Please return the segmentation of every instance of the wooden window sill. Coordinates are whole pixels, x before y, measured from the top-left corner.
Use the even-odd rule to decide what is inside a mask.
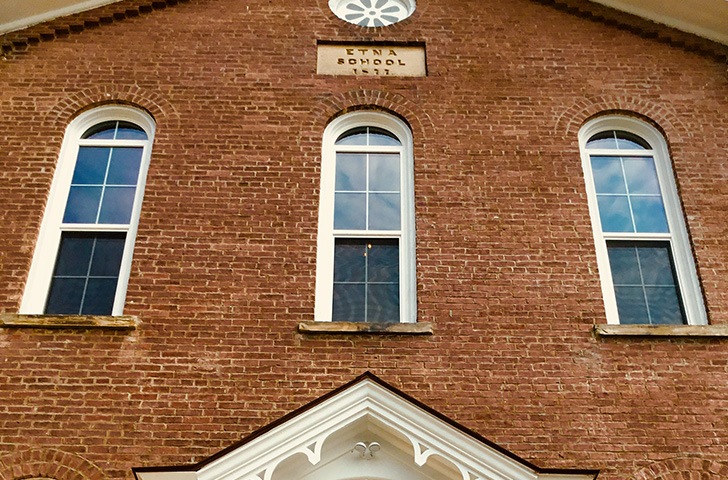
[[[625,337],[630,336],[641,337],[719,337],[728,338],[728,325],[610,325],[605,324],[601,325],[595,325],[593,329],[594,333],[597,337]]]
[[[0,315],[0,328],[32,328],[55,329],[100,329],[133,330],[137,328],[140,323],[139,317],[133,316],[107,316],[85,315],[37,315],[9,314],[5,313]]]
[[[321,322],[313,321],[311,322],[300,322],[298,325],[298,333],[305,333],[348,334],[398,334],[421,335],[433,335],[433,330],[431,322],[407,323],[371,323],[349,322]]]

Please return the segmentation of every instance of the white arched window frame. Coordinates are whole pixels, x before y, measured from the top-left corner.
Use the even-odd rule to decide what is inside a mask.
[[[44,314],[51,286],[62,237],[65,233],[85,235],[118,233],[123,242],[123,250],[118,268],[118,278],[113,296],[113,304],[110,314],[116,316],[123,314],[123,310],[147,172],[151,155],[151,148],[156,126],[150,115],[138,109],[120,105],[110,105],[96,108],[83,112],[70,123],[66,130],[50,191],[20,309],[20,314]],[[141,149],[141,157],[135,185],[128,185],[127,189],[135,186],[128,222],[114,223],[100,221],[85,223],[63,221],[80,150],[84,148],[129,149]],[[146,135],[146,139],[92,139],[83,137],[91,128],[107,122],[124,122],[132,124]]]
[[[413,143],[411,130],[401,119],[382,112],[372,111],[356,111],[336,118],[325,129],[323,137],[320,199],[317,250],[317,261],[315,315],[315,321],[332,322],[333,316],[335,245],[337,239],[396,239],[399,247],[399,318],[387,320],[391,322],[416,323],[415,244]],[[334,228],[337,153],[383,153],[399,155],[400,184],[400,228],[396,230],[338,230]],[[400,146],[372,146],[336,145],[337,140],[345,133],[363,127],[382,129],[398,139]]]
[[[663,135],[653,126],[634,118],[616,115],[608,115],[591,120],[583,126],[579,133],[579,141],[597,257],[599,271],[608,324],[627,323],[620,318],[608,248],[609,243],[629,242],[639,246],[639,242],[668,245],[684,316],[684,323],[692,325],[707,325],[707,317],[685,222],[667,145]],[[592,163],[592,157],[651,158],[654,162],[654,168],[666,217],[667,231],[660,232],[619,232],[603,231]],[[629,149],[591,148],[586,145],[595,135],[609,131],[620,131],[635,135],[647,143],[650,148]],[[629,323],[660,323],[644,317],[643,321]]]

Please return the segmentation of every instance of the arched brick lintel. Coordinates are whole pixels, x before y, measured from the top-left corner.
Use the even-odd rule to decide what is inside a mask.
[[[33,478],[48,478],[58,480],[104,480],[108,478],[100,468],[83,457],[56,449],[29,449],[0,457],[0,480],[19,480]]]
[[[576,138],[579,130],[588,120],[596,116],[606,114],[622,114],[641,118],[661,130],[670,144],[674,145],[688,142],[692,136],[692,132],[680,119],[679,115],[668,106],[662,103],[658,103],[647,99],[616,96],[595,96],[593,97],[584,97],[576,101],[568,107],[559,115],[554,130],[554,134]]]
[[[401,95],[379,90],[363,89],[352,91],[326,98],[320,102],[317,114],[310,116],[315,125],[309,125],[308,131],[318,130],[322,132],[330,121],[342,114],[356,110],[369,108],[383,110],[397,115],[410,126],[415,142],[415,148],[421,147],[423,139],[429,136],[424,134],[427,130],[434,135],[434,126],[429,116],[413,102]]]
[[[88,109],[107,104],[124,104],[138,107],[144,109],[154,118],[158,125],[162,123],[170,123],[176,127],[179,122],[179,114],[169,100],[160,93],[152,90],[145,89],[136,85],[100,85],[73,93],[60,101],[51,109],[49,117],[66,126],[75,116]]]
[[[707,459],[695,457],[679,457],[653,463],[641,469],[629,479],[632,480],[723,480],[728,478],[728,463],[715,461]]]

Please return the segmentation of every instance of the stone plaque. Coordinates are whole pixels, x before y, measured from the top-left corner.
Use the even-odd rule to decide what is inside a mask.
[[[371,76],[426,76],[425,47],[419,46],[349,44],[318,44],[317,73],[321,74],[338,75]]]

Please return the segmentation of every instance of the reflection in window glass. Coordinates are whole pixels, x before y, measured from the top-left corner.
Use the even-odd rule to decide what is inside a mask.
[[[608,241],[607,247],[620,320],[621,323],[654,324],[685,324],[686,320],[677,281],[669,242],[642,242]]]
[[[334,263],[333,321],[366,322],[399,322],[399,245],[397,239],[363,239],[341,238],[335,240]]]

